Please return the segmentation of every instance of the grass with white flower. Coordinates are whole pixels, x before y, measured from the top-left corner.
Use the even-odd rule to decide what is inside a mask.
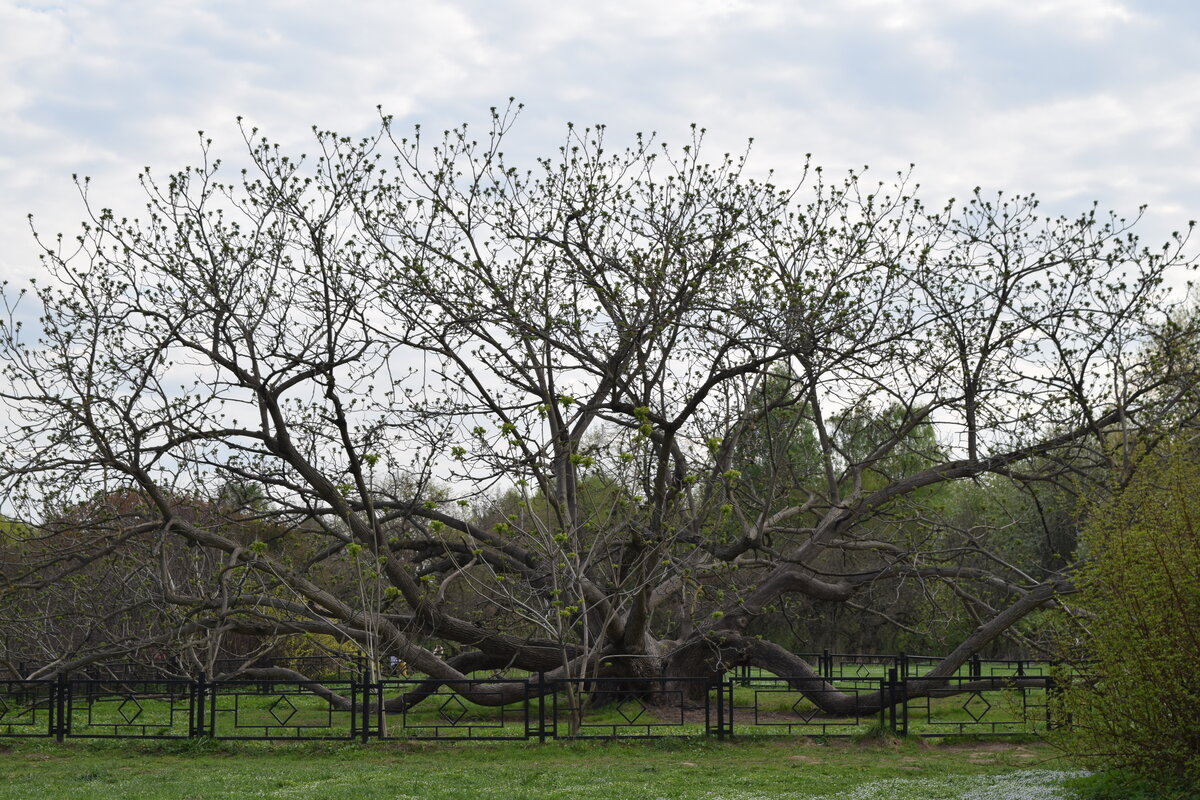
[[[125,800],[268,798],[304,800],[448,800],[452,798],[559,799],[677,798],[681,800],[821,799],[880,800],[1064,800],[1073,796],[1062,782],[1076,773],[1048,747],[1039,743],[991,742],[939,745],[913,741],[872,743],[819,742],[781,738],[720,742],[708,739],[626,743],[475,744],[441,745],[414,744],[326,745],[287,743],[201,743],[71,742],[64,745],[33,741],[0,743],[0,800],[121,798]]]

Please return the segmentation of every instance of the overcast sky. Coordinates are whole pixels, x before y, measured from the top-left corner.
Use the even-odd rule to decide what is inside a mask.
[[[57,3],[0,1],[0,274],[11,279],[35,276],[38,269],[25,215],[32,211],[42,232],[73,231],[82,213],[71,173],[92,175],[96,200],[130,215],[139,209],[136,174],[146,164],[162,174],[197,160],[197,129],[215,138],[217,151],[235,153],[241,144],[234,118],[241,114],[279,141],[301,148],[313,124],[351,134],[370,132],[380,104],[401,123],[437,129],[462,121],[484,125],[488,108],[513,96],[527,105],[509,151],[548,153],[560,142],[566,122],[606,122],[615,142],[652,129],[671,142],[684,139],[690,121],[706,126],[717,151],[755,137],[754,164],[789,174],[809,151],[830,170],[869,164],[881,178],[913,162],[928,205],[966,194],[973,186],[1039,194],[1056,212],[1075,213],[1092,202],[1129,214],[1149,203],[1145,234],[1157,240],[1200,214],[1200,2],[1098,0],[489,0],[361,2],[66,0]]]

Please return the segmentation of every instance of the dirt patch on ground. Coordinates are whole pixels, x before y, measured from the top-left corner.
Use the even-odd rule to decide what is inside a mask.
[[[965,754],[968,762],[975,764],[1006,764],[1014,766],[1024,763],[1031,763],[1052,758],[1052,754],[1046,752],[1044,748],[1009,742],[979,742],[975,743],[947,744],[935,747],[938,752]]]
[[[1024,746],[1008,742],[978,742],[966,744],[944,744],[937,747],[942,752],[964,752],[971,753],[994,752],[1010,752],[1016,750],[1028,750]]]
[[[798,754],[787,757],[787,761],[796,762],[806,764],[819,764],[823,763],[823,760],[812,756]]]

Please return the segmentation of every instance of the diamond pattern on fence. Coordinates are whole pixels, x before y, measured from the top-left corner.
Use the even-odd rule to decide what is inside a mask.
[[[983,718],[991,708],[991,704],[978,692],[973,692],[961,706],[977,723]]]
[[[792,711],[806,723],[811,723],[820,711],[818,707],[810,703],[807,698],[801,697],[792,706]]]
[[[268,706],[268,710],[271,715],[281,726],[285,726],[288,722],[297,712],[296,707],[286,695],[280,695],[277,699]]]
[[[117,711],[125,721],[126,723],[131,724],[142,714],[144,710],[142,706],[134,696],[130,696],[123,700],[117,708]]]
[[[646,707],[639,699],[635,698],[631,700],[624,700],[619,703],[616,708],[617,712],[624,718],[627,723],[633,723],[642,716],[646,711]]]
[[[439,708],[439,716],[453,726],[458,724],[467,713],[467,708],[457,696],[450,696]]]

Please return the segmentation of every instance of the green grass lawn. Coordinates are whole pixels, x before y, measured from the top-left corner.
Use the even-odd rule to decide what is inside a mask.
[[[754,798],[829,798],[907,800],[950,798],[1002,800],[1072,797],[1059,783],[1071,767],[1041,743],[978,742],[943,745],[912,740],[870,743],[774,738],[719,742],[710,739],[631,743],[457,744],[376,743],[372,744],[75,742],[63,745],[30,741],[0,743],[0,800],[32,799],[219,800],[226,798],[297,798],[307,800],[379,800],[465,798],[568,798],[572,800],[638,798],[692,798],[743,800]]]

